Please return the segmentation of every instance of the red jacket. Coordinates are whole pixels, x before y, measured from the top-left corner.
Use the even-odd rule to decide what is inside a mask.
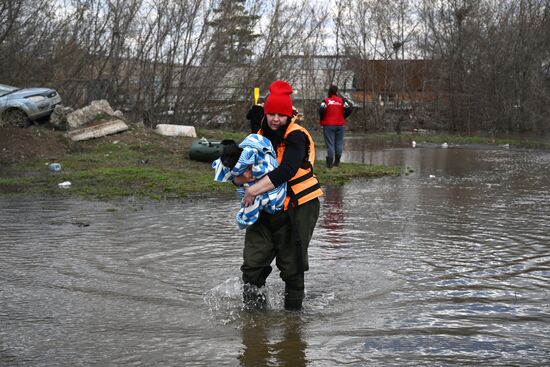
[[[335,95],[324,99],[325,108],[323,116],[320,123],[324,126],[340,126],[345,124],[344,109],[344,103],[343,99]]]

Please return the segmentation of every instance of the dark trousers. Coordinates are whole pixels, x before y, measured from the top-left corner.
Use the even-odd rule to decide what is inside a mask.
[[[327,153],[327,157],[331,160],[342,155],[344,142],[344,126],[323,126],[323,133],[326,146]]]
[[[298,235],[301,241],[301,249],[297,252],[297,244],[292,241],[292,229],[288,212],[282,211],[272,214],[262,212],[257,222],[247,228],[245,236],[245,244],[243,254],[243,264],[241,268],[244,283],[262,287],[271,271],[271,262],[276,258],[276,266],[280,271],[280,275],[285,284],[285,297],[302,300],[304,293],[304,271],[308,270],[308,248],[319,214],[320,204],[317,198],[296,207],[295,211]]]

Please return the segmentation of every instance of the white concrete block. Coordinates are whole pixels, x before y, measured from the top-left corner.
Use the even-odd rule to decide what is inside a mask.
[[[107,121],[91,126],[85,126],[71,130],[67,134],[70,139],[74,141],[78,141],[91,139],[100,137],[128,130],[128,126],[121,120],[116,119],[114,120]]]
[[[158,124],[155,129],[155,132],[161,135],[168,136],[178,136],[197,137],[196,132],[194,126],[189,126],[169,124]]]

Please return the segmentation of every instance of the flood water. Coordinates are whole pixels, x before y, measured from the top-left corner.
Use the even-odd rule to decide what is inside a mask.
[[[310,270],[306,275],[306,296],[303,313],[283,311],[283,285],[276,271],[268,279],[269,308],[264,312],[242,311],[240,272],[243,232],[238,230],[233,219],[239,205],[236,197],[178,202],[154,202],[138,200],[103,202],[63,198],[0,196],[0,366],[79,366],[90,365],[129,366],[385,366],[450,365],[533,366],[550,364],[550,152],[521,150],[430,146],[371,149],[362,141],[346,141],[345,161],[402,165],[414,171],[407,175],[355,181],[342,187],[326,186],[318,224],[310,248]]]

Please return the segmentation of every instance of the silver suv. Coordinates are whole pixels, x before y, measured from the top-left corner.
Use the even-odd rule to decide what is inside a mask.
[[[11,86],[0,84],[0,126],[10,126],[25,127],[29,126],[32,121],[42,117],[49,116],[52,112],[55,106],[61,102],[61,98],[55,90],[47,88],[25,88],[21,89]]]

